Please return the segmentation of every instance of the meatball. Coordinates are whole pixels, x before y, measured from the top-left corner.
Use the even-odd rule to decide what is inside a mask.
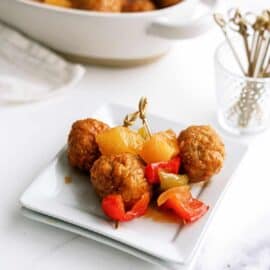
[[[76,2],[77,8],[89,10],[99,11],[108,12],[121,12],[122,4],[122,0],[78,0],[74,1],[72,2]]]
[[[91,181],[94,188],[97,194],[102,198],[108,195],[113,194],[117,194],[122,195],[123,201],[127,209],[128,208],[132,207],[135,202],[138,201],[145,192],[151,191],[151,187],[148,183],[144,176],[144,164],[141,159],[137,156],[129,153],[122,153],[122,154],[106,156],[101,156],[94,164],[91,170]]]
[[[155,6],[155,4],[150,0],[124,0],[123,6],[122,9],[123,12],[135,12],[150,11],[156,9]]]
[[[163,8],[168,7],[174,5],[183,1],[184,0],[156,0],[157,5],[159,8]]]
[[[89,172],[95,160],[101,155],[95,137],[95,136],[110,127],[106,124],[97,120],[89,118],[89,119],[80,120],[73,123],[71,130],[68,137],[68,147],[67,152],[68,158],[70,165],[84,171]]]
[[[183,167],[192,182],[206,181],[210,179],[213,175],[218,173],[220,170],[222,168],[225,156],[225,148],[223,142],[214,129],[209,126],[192,126],[181,132],[178,138],[180,149],[180,154],[182,161]]]

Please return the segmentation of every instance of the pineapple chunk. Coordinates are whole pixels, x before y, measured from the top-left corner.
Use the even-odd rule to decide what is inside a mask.
[[[164,161],[168,161],[179,154],[179,148],[177,140],[176,135],[172,130],[168,130],[166,131],[160,132],[153,135],[150,139],[145,142],[140,153],[140,155],[145,162],[147,163],[151,163]]]
[[[127,153],[138,154],[140,151],[144,142],[144,140],[141,135],[136,132],[131,130],[128,128],[120,126],[114,128],[112,128],[105,131],[101,133],[96,136],[96,141],[102,154],[105,155],[110,155],[114,154]]]

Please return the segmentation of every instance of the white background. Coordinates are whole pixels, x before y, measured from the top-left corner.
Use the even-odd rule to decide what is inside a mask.
[[[150,111],[171,119],[190,124],[216,123],[216,109],[213,66],[214,50],[223,37],[219,29],[215,28],[207,34],[192,40],[177,42],[171,51],[159,61],[148,66],[125,69],[116,69],[96,67],[88,67],[86,75],[78,87],[64,96],[40,103],[17,106],[0,107],[0,270],[27,269],[64,269],[68,270],[75,269],[159,269],[135,258],[92,241],[27,219],[21,216],[18,198],[31,182],[34,177],[64,144],[71,124],[74,120],[89,116],[97,108],[106,102],[112,102],[134,106],[142,95],[148,96],[150,103]],[[195,269],[240,269],[240,265],[246,269],[269,269],[270,245],[267,241],[270,237],[270,200],[269,196],[270,180],[269,165],[270,133],[268,132],[248,140],[252,148],[235,178],[235,182],[230,189],[211,227]],[[221,7],[244,6],[249,9],[258,8],[269,5],[269,0],[245,1],[224,1]],[[254,255],[254,250],[259,250],[258,257]]]

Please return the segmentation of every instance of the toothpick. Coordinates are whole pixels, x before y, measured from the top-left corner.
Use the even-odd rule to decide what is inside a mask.
[[[226,30],[226,24],[227,24],[222,15],[218,13],[215,13],[213,16],[215,21],[217,24],[221,29],[224,34],[226,40],[230,48],[237,63],[242,73],[245,74],[245,72],[244,68],[236,51],[230,39]]]
[[[267,75],[263,71],[267,69],[267,62],[270,61],[270,10],[265,10],[264,13],[268,20],[265,26],[266,33],[265,42],[264,55],[263,53],[262,61],[260,66],[260,70],[263,77]]]
[[[251,57],[249,45],[248,38],[249,34],[248,33],[248,24],[240,12],[239,9],[236,9],[233,18],[231,19],[234,24],[238,26],[238,30],[237,31],[241,36],[243,40],[245,50],[248,64],[248,67],[250,66],[251,62]],[[248,69],[247,73],[249,73],[249,68]]]
[[[257,17],[256,21],[253,26],[256,36],[256,40],[253,58],[252,61],[252,76],[254,76],[256,71],[259,72],[255,69],[257,69],[259,55],[260,55],[262,44],[263,44],[265,27],[266,19],[264,16],[261,15]]]
[[[126,116],[123,122],[123,126],[126,127],[132,126],[135,122],[139,116],[139,112],[137,110],[136,112],[129,114]]]
[[[259,35],[257,31],[254,31],[253,38],[252,37],[251,53],[251,64],[250,62],[249,73],[251,77],[254,71],[253,62],[254,64],[255,53],[257,45],[258,35]]]
[[[270,76],[270,57],[268,61],[268,62],[265,67],[263,71],[264,76],[267,76],[269,74]]]
[[[241,36],[243,39],[246,55],[248,64],[248,68],[249,67],[251,63],[251,55],[249,46],[248,39],[247,27],[243,21],[242,20],[239,24],[239,32]],[[249,72],[249,68],[247,72],[247,73]]]
[[[259,55],[256,67],[254,73],[254,77],[257,77],[259,75],[260,71],[262,71],[266,61],[267,61],[267,57],[270,45],[270,33],[269,33],[267,38],[265,39]],[[261,72],[262,76],[263,76],[263,71],[262,74]]]
[[[153,136],[152,135],[152,133],[149,126],[148,121],[146,117],[146,111],[148,103],[147,99],[146,97],[142,97],[139,102],[139,117],[140,117],[147,132],[149,137]]]

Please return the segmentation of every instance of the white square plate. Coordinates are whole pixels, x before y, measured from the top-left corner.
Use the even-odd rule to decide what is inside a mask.
[[[124,252],[134,256],[145,261],[166,269],[173,270],[192,270],[196,262],[196,257],[198,257],[200,250],[200,248],[196,250],[196,253],[193,258],[191,262],[184,264],[177,264],[162,260],[156,257],[150,255],[137,249],[131,247],[107,237],[100,234],[94,233],[94,232],[83,228],[49,216],[41,214],[23,207],[22,206],[21,211],[24,216],[33,220],[53,226],[60,229],[68,231],[93,240]]]
[[[99,200],[92,188],[90,182],[89,177],[81,174],[74,170],[68,165],[65,148],[61,151],[43,171],[39,175],[22,196],[20,200],[22,205],[27,208],[80,227],[110,238],[114,240],[158,258],[173,263],[185,263],[190,259],[198,247],[205,232],[211,216],[216,208],[219,201],[247,150],[247,146],[231,141],[225,140],[227,156],[224,167],[220,173],[202,190],[199,185],[193,187],[192,191],[195,196],[199,194],[201,200],[202,200],[211,207],[206,215],[198,221],[192,224],[183,227],[174,223],[159,223],[147,217],[143,217],[127,223],[121,223],[120,228],[116,231],[102,213]],[[117,105],[105,105],[92,116],[113,126],[121,124],[124,117],[128,113],[135,110]],[[174,122],[155,116],[149,115],[148,117],[152,130],[155,131],[171,128],[177,132],[186,127],[182,124]],[[66,176],[72,176],[72,183],[66,184],[64,180]]]

